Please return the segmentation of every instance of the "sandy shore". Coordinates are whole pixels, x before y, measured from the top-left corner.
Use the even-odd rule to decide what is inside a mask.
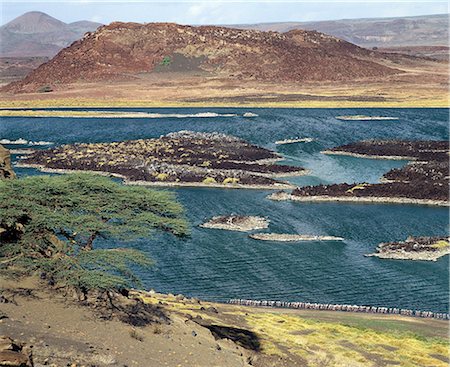
[[[154,118],[154,114],[150,114],[143,112],[119,112],[97,111],[91,111],[59,110],[29,110],[11,109],[6,110],[0,110],[0,117],[53,117],[64,118],[68,117],[73,118]]]
[[[112,111],[94,111],[72,110],[32,110],[26,109],[13,108],[9,109],[0,109],[0,117],[36,117],[40,118],[44,117],[73,118],[140,118],[155,119],[168,118],[172,119],[195,118],[214,118],[221,117],[225,118],[236,117],[244,117],[249,118],[258,117],[257,114],[248,115],[249,111],[243,114],[231,113],[201,112],[193,113],[167,113],[145,112],[134,112]]]
[[[419,199],[396,197],[357,197],[341,196],[337,197],[329,196],[298,196],[283,192],[279,193],[277,192],[268,196],[269,199],[277,201],[286,201],[288,200],[302,202],[338,202],[361,203],[398,204],[412,204],[417,205],[440,206],[448,207],[450,204],[448,201],[439,200]]]
[[[189,187],[210,188],[233,189],[244,189],[267,190],[294,189],[295,185],[287,184],[261,185],[245,185],[237,183],[235,184],[221,184],[217,183],[207,184],[199,182],[168,182],[160,181],[156,182],[144,181],[130,181],[124,176],[119,174],[101,171],[81,170],[57,169],[48,168],[37,164],[27,164],[18,162],[13,166],[20,168],[33,168],[45,173],[56,173],[60,174],[81,173],[87,173],[96,174],[108,177],[113,177],[122,179],[125,185],[147,186],[162,187]]]

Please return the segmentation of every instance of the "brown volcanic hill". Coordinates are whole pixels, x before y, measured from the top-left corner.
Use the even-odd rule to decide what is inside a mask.
[[[4,89],[12,92],[25,91],[32,92],[45,85],[56,86],[69,83],[132,79],[144,73],[168,71],[186,72],[193,71],[226,78],[259,80],[266,81],[296,81],[351,80],[370,77],[379,77],[401,72],[372,61],[378,58],[377,54],[336,38],[312,31],[295,30],[284,34],[210,26],[195,27],[164,23],[141,24],[116,22],[99,28],[96,32],[88,34],[60,52],[51,60],[30,73],[24,80],[10,84]]]

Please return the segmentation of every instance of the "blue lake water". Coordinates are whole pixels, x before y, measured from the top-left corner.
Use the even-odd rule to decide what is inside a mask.
[[[449,214],[447,208],[402,205],[273,202],[266,198],[270,191],[196,188],[174,189],[185,208],[192,227],[192,236],[184,241],[164,234],[126,244],[147,252],[156,262],[156,267],[140,272],[146,288],[221,301],[233,298],[267,299],[377,305],[448,312],[449,286],[449,256],[444,257],[435,262],[417,262],[384,260],[362,256],[373,251],[379,242],[405,239],[409,235],[446,235],[449,230]],[[160,113],[194,113],[201,112],[238,113],[237,117],[131,119],[75,118],[2,118],[0,122],[0,138],[52,141],[56,144],[80,142],[104,142],[155,137],[178,130],[217,131],[241,137],[253,143],[276,150],[285,157],[285,163],[302,166],[311,170],[311,175],[286,179],[298,185],[340,182],[377,182],[383,173],[406,163],[401,161],[375,160],[323,155],[320,151],[330,147],[364,139],[391,139],[440,140],[449,138],[448,109],[257,109],[217,108],[195,109],[153,109],[137,108],[130,110]],[[344,242],[275,243],[252,240],[244,233],[199,228],[198,224],[212,216],[230,213],[267,216],[271,221],[268,231],[275,232],[341,236],[345,238]],[[384,115],[398,117],[396,121],[338,121],[334,116],[347,114]],[[274,141],[297,136],[315,138],[315,142],[276,146]],[[31,169],[16,169],[20,176],[38,173]],[[242,114],[249,111],[257,113],[258,117],[245,119]],[[113,242],[100,242],[98,246],[124,246]],[[9,149],[27,146],[9,145]]]

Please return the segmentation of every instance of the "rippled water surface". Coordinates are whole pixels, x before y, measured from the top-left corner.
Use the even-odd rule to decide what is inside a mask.
[[[372,252],[379,242],[405,239],[409,235],[444,235],[448,233],[449,214],[447,208],[402,205],[273,202],[266,198],[270,191],[191,188],[175,189],[192,225],[192,237],[182,241],[165,234],[127,244],[148,252],[158,262],[155,268],[141,272],[145,287],[164,292],[181,293],[206,299],[223,300],[230,298],[270,299],[378,305],[441,311],[448,311],[449,283],[448,256],[433,262],[418,262],[383,260],[362,256]],[[105,142],[129,139],[158,137],[169,132],[187,129],[198,131],[217,131],[241,137],[253,143],[274,149],[285,156],[285,163],[302,166],[311,170],[311,175],[287,179],[298,185],[339,182],[377,182],[382,174],[393,167],[399,167],[406,163],[401,161],[374,160],[324,155],[319,152],[323,149],[362,139],[412,139],[435,140],[448,139],[448,109],[190,109],[132,109],[163,114],[192,114],[202,112],[235,113],[239,116],[198,118],[179,118],[126,119],[76,118],[2,118],[0,122],[0,138],[13,140],[21,138],[31,141],[50,141],[56,144],[80,142]],[[198,228],[199,224],[211,216],[230,213],[267,216],[271,221],[269,231],[278,232],[338,236],[346,238],[344,242],[275,243],[252,240],[244,233]],[[380,115],[398,117],[398,121],[338,121],[335,116],[345,114]],[[276,146],[274,141],[298,136],[314,138],[315,142]],[[20,175],[37,174],[33,169],[17,169]],[[245,119],[242,114],[248,111],[256,112],[258,117]],[[117,246],[122,244],[103,242],[100,246]],[[21,148],[27,145],[9,145],[8,148]]]

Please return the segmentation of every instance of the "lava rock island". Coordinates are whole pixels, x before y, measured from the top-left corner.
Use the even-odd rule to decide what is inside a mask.
[[[216,133],[205,133],[186,131],[181,131],[154,139],[145,139],[106,143],[84,143],[61,146],[45,150],[38,150],[24,158],[17,166],[28,167],[35,167],[45,171],[57,172],[88,171],[122,177],[128,184],[229,187],[246,188],[290,188],[289,184],[276,180],[274,177],[305,174],[306,170],[300,167],[274,164],[282,158],[276,153],[267,149],[253,145],[241,139],[232,136]]]
[[[385,141],[369,140],[348,144],[322,152],[326,154],[355,156],[364,158],[410,160],[411,162],[399,169],[393,169],[382,176],[381,183],[372,184],[366,183],[355,183],[351,184],[345,183],[300,187],[293,190],[290,194],[282,191],[273,194],[269,197],[274,200],[368,202],[417,204],[449,206],[449,141],[399,141],[393,140]]]

